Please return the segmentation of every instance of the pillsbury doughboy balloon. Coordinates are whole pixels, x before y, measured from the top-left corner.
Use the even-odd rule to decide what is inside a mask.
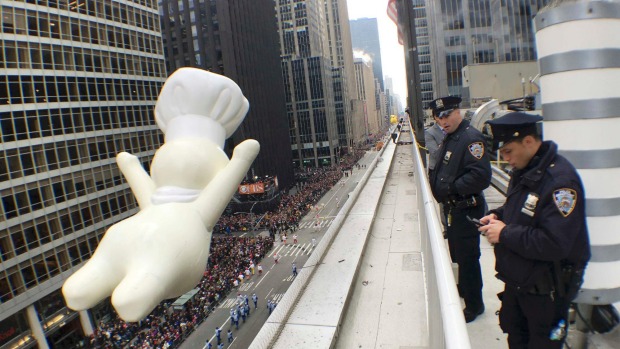
[[[156,152],[152,162],[150,177],[143,168],[137,157],[125,152],[117,154],[117,163],[136,197],[140,210],[137,214],[113,225],[109,228],[91,259],[65,282],[62,289],[67,305],[74,310],[88,309],[110,295],[112,303],[120,317],[126,321],[139,321],[151,312],[162,300],[180,296],[196,286],[204,272],[209,254],[212,229],[259,152],[259,143],[254,140],[247,140],[236,146],[230,160],[222,149],[226,138],[230,137],[244,119],[249,105],[238,86],[226,77],[193,68],[181,68],[169,77],[162,88],[155,109],[156,122],[165,135],[165,142]]]

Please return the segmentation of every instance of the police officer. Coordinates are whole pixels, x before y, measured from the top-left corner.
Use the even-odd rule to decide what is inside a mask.
[[[498,148],[502,157],[513,169],[505,204],[482,218],[480,230],[494,246],[497,277],[505,283],[505,290],[497,296],[503,301],[499,316],[501,330],[508,334],[509,348],[562,348],[568,324],[567,317],[569,307],[583,281],[583,271],[590,257],[590,250],[585,211],[585,197],[582,182],[574,167],[563,157],[557,153],[557,145],[550,141],[542,141],[537,123],[543,119],[539,116],[518,112],[514,112],[488,122],[493,136],[494,147]]]
[[[461,98],[451,96],[436,99],[429,104],[441,127],[447,134],[439,149],[435,167],[429,174],[431,189],[436,200],[443,205],[447,224],[447,235],[452,261],[459,265],[458,273],[459,291],[465,302],[464,316],[467,323],[473,321],[485,311],[482,296],[482,278],[479,260],[480,256],[480,234],[476,227],[468,218],[481,218],[486,210],[486,203],[482,191],[489,186],[492,173],[483,135],[469,124],[460,114],[459,105]]]

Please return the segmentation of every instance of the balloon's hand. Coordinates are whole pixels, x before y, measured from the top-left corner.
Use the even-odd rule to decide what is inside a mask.
[[[128,182],[137,201],[141,209],[148,207],[151,203],[150,199],[155,190],[155,184],[151,178],[142,166],[138,158],[130,153],[124,152],[120,152],[116,157],[117,164]]]
[[[149,314],[162,300],[179,296],[191,289],[199,282],[205,268],[209,252],[211,234],[205,228],[196,210],[188,206],[193,204],[172,203],[163,205],[152,205],[136,215],[114,225],[108,230],[91,259],[65,282],[62,290],[68,306],[76,311],[90,308],[110,295],[112,303],[120,317],[126,321],[139,321]]]
[[[202,192],[199,197],[195,202],[199,212],[201,213],[205,227],[211,231],[237,189],[240,183],[248,171],[252,163],[258,154],[260,149],[260,145],[256,140],[248,139],[236,146],[230,161],[223,169],[219,171],[215,177]]]
[[[257,141],[252,139],[248,139],[237,145],[234,149],[233,155],[231,160],[237,159],[238,160],[249,161],[250,163],[254,161],[258,154],[260,149],[260,145]]]

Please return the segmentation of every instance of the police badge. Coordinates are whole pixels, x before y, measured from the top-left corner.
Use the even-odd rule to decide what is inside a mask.
[[[527,198],[521,210],[522,213],[526,214],[531,217],[533,217],[535,213],[534,212],[538,202],[539,198],[537,194],[535,193],[529,193]]]
[[[471,143],[468,147],[469,151],[472,155],[478,159],[481,159],[484,154],[484,146],[482,142],[474,142],[476,143]]]
[[[560,188],[562,189],[555,190],[553,194],[553,200],[561,214],[565,217],[569,216],[571,214],[575,207],[577,199],[577,194],[575,190],[568,188]]]

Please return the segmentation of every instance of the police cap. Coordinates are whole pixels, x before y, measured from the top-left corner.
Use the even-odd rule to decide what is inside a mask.
[[[540,115],[529,114],[521,112],[512,112],[495,119],[489,120],[486,123],[490,125],[494,148],[497,149],[510,142],[524,137],[528,135],[542,135],[540,121],[544,120]]]
[[[432,111],[434,116],[439,117],[437,118],[442,118],[449,115],[454,109],[458,109],[460,103],[462,99],[457,96],[449,96],[445,97],[437,98],[429,103],[429,107]]]

